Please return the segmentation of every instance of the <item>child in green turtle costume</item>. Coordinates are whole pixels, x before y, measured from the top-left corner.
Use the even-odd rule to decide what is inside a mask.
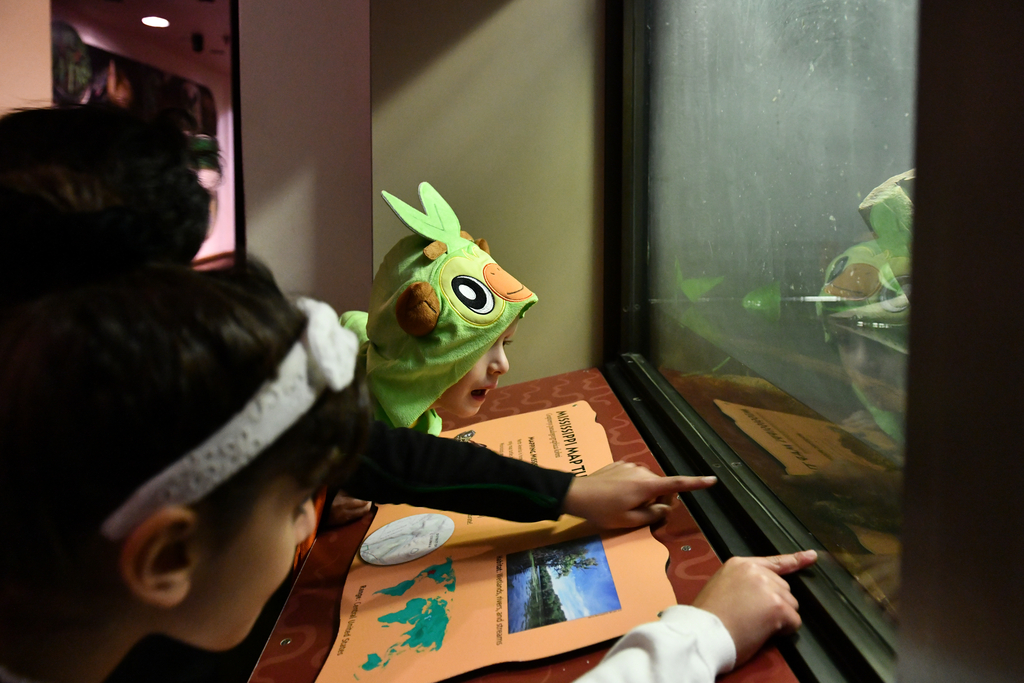
[[[381,502],[396,502],[523,521],[557,518],[562,512],[584,517],[604,529],[648,524],[663,517],[676,493],[712,486],[714,477],[661,477],[634,463],[616,462],[582,478],[501,456],[479,445],[429,437],[441,432],[441,419],[432,407],[441,403],[450,410],[452,392],[463,397],[461,416],[474,414],[507,365],[500,350],[523,314],[538,298],[491,259],[485,240],[474,240],[462,230],[452,208],[427,182],[418,186],[423,212],[384,192],[385,201],[415,234],[403,238],[385,257],[372,285],[369,312],[347,312],[341,322],[359,336],[367,379],[378,420],[392,429],[375,429],[387,443],[376,448],[345,485],[346,492]],[[364,502],[340,492],[332,505],[343,517],[361,513]]]
[[[357,333],[363,345],[367,381],[376,404],[376,418],[394,427],[407,427],[435,435],[441,432],[441,420],[433,407],[443,393],[462,379],[478,361],[537,300],[537,296],[499,266],[490,255],[485,239],[475,240],[463,230],[452,208],[428,182],[418,186],[423,212],[384,191],[384,199],[400,219],[415,233],[399,241],[385,257],[374,279],[368,313],[351,311],[341,317],[343,325]]]

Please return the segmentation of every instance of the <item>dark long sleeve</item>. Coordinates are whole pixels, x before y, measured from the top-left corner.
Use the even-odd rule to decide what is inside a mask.
[[[476,515],[492,516],[514,521],[527,522],[558,518],[573,475],[569,473],[543,468],[497,454],[482,446],[429,435],[409,429],[391,428],[377,421],[371,428],[366,450],[356,470],[343,487],[349,495],[381,503],[399,503]]]

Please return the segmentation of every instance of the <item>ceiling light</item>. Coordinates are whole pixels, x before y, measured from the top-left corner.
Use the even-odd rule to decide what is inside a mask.
[[[144,25],[157,28],[165,28],[169,26],[169,21],[161,17],[153,16],[148,16],[141,20]]]

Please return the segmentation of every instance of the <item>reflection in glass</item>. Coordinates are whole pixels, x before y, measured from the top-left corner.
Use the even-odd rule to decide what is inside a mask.
[[[232,38],[232,0],[191,3],[169,3],[156,0],[134,0],[122,2],[95,2],[91,0],[50,0],[53,67],[53,104],[60,106],[90,104],[121,107],[146,120],[173,111],[173,117],[191,137],[201,181],[211,194],[211,230],[197,257],[196,265],[215,266],[230,258],[235,248],[236,217],[235,194]],[[152,28],[142,23],[141,18],[155,12],[169,21],[167,28]]]
[[[899,494],[902,463],[913,206],[913,143],[917,8],[915,1],[706,2],[655,0],[651,4],[649,211],[652,358],[669,381],[893,617],[897,608],[900,516]]]

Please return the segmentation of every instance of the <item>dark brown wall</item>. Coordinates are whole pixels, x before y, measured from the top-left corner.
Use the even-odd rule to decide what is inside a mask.
[[[1022,223],[1024,136],[1024,4],[1017,0],[960,3],[924,0],[921,12],[921,75],[918,117],[918,179],[916,205],[906,480],[903,589],[898,678],[903,683],[1024,681],[1024,371],[1024,310],[1019,289],[1024,251]]]

